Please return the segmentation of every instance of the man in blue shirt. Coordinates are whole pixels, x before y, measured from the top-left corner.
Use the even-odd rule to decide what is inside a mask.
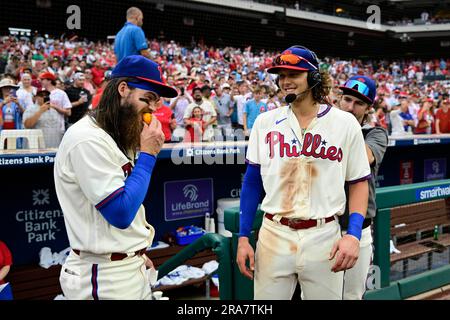
[[[247,102],[244,109],[243,113],[244,131],[247,137],[249,136],[254,123],[256,119],[259,114],[267,111],[267,107],[266,103],[262,102],[261,100],[263,93],[262,88],[258,86],[254,89],[253,94],[253,99]]]
[[[143,21],[143,13],[139,8],[135,7],[130,7],[127,11],[126,17],[127,21],[121,30],[117,34],[115,40],[114,48],[117,60],[117,63],[127,56],[134,55],[142,55],[148,58],[150,58],[147,41],[144,33],[142,29]]]
[[[399,115],[404,121],[404,128],[405,132],[412,132],[415,126],[415,122],[412,115],[409,112],[409,104],[408,100],[404,99],[402,100],[401,101],[401,108],[400,106],[401,111]]]

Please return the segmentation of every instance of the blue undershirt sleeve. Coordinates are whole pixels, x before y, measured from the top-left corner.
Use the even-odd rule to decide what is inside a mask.
[[[259,165],[248,164],[246,172],[243,181],[240,200],[240,230],[239,237],[243,236],[248,237],[250,235],[256,213],[263,189],[262,179]]]
[[[156,157],[147,153],[141,152],[135,166],[130,175],[125,181],[125,186],[113,192],[113,198],[109,199],[96,206],[104,218],[112,225],[120,229],[125,229],[129,227],[134,219],[138,210],[145,198],[150,182],[152,171],[156,162]]]

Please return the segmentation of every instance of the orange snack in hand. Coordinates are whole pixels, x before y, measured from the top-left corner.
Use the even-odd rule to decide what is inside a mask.
[[[150,113],[144,113],[143,116],[143,121],[147,123],[148,124],[150,124],[152,120],[152,114]]]

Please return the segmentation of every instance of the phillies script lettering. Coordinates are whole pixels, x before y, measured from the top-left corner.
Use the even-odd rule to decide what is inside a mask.
[[[341,162],[343,157],[343,150],[334,146],[326,146],[326,142],[322,138],[320,134],[313,135],[310,133],[306,133],[301,150],[298,150],[296,144],[291,145],[291,144],[285,142],[285,138],[283,134],[273,130],[266,135],[265,143],[269,144],[270,150],[269,158],[273,159],[277,150],[279,151],[280,157],[298,157],[302,155],[310,157],[325,159]]]

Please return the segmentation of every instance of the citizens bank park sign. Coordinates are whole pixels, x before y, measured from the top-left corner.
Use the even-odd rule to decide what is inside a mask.
[[[11,166],[19,166],[49,164],[54,164],[55,154],[47,154],[33,155],[35,154],[27,155],[20,155],[14,154],[16,155],[3,155],[0,159],[0,166],[6,167]]]

